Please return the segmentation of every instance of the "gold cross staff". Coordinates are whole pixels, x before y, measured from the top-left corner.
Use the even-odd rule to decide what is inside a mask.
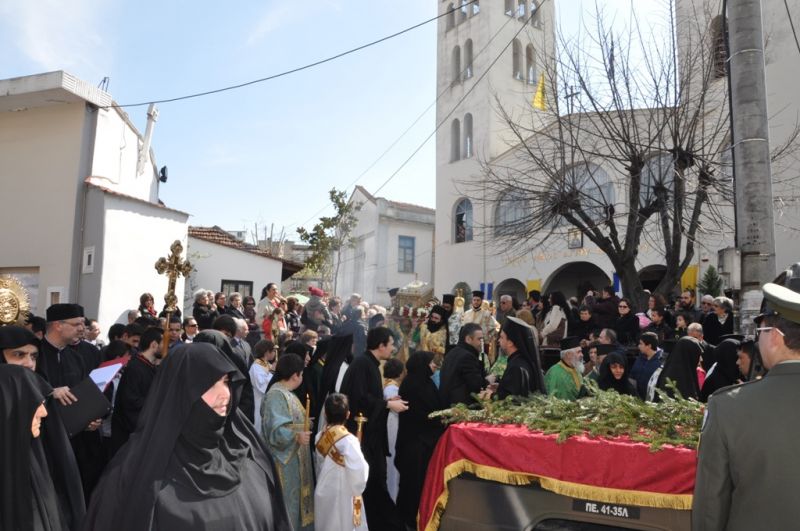
[[[193,269],[193,267],[189,261],[180,259],[183,251],[183,247],[180,240],[175,240],[170,247],[171,253],[165,258],[161,256],[155,264],[155,269],[160,274],[166,274],[168,278],[168,288],[164,298],[166,305],[165,309],[166,315],[166,321],[164,325],[164,332],[162,344],[162,356],[166,357],[169,344],[169,322],[173,313],[177,310],[176,304],[178,303],[175,293],[176,279],[181,275],[187,278]]]

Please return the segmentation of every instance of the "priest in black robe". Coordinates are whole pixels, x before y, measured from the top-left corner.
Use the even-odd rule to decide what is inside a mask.
[[[140,340],[140,352],[130,359],[120,379],[115,398],[114,410],[111,421],[112,425],[111,434],[111,452],[113,456],[127,441],[130,435],[136,428],[138,420],[156,373],[156,364],[162,359],[162,351],[163,331],[155,327],[151,327],[145,331]]]
[[[394,349],[394,341],[391,331],[384,327],[376,327],[367,333],[367,350],[364,354],[356,355],[344,376],[340,392],[348,396],[351,414],[346,427],[355,434],[357,430],[355,419],[361,414],[369,420],[363,427],[362,450],[370,468],[367,484],[363,496],[369,529],[376,531],[400,530],[404,528],[403,524],[394,502],[388,493],[386,473],[386,458],[389,454],[386,424],[388,412],[393,411],[401,413],[408,409],[407,403],[398,396],[388,401],[384,399],[382,381],[379,367],[381,360],[390,359]]]
[[[519,318],[508,316],[501,330],[499,344],[508,354],[508,360],[506,369],[498,385],[495,396],[501,400],[508,396],[515,396],[526,397],[533,393],[546,393],[541,365],[533,328]]]
[[[193,343],[179,346],[160,364],[137,429],[109,465],[90,504],[85,530],[145,531],[154,529],[176,531],[290,530],[291,526],[272,459],[253,426],[238,406],[245,378],[227,356],[210,343]]]
[[[83,307],[76,304],[60,303],[49,306],[46,311],[47,329],[41,344],[36,370],[53,388],[52,397],[64,405],[69,405],[76,400],[70,389],[88,377],[90,371],[79,354],[69,346],[81,333],[85,325]],[[88,499],[105,466],[107,453],[103,446],[101,435],[98,429],[101,424],[101,419],[96,419],[87,426],[85,430],[71,438],[71,444],[80,473],[84,496]]]

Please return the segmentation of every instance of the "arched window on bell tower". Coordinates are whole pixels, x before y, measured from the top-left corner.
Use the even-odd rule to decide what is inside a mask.
[[[464,117],[463,146],[463,158],[472,158],[474,150],[473,133],[473,118],[471,113],[467,113]]]
[[[536,79],[535,62],[534,49],[532,44],[528,44],[526,47],[525,57],[526,55],[526,79],[528,84],[535,84],[537,80]]]
[[[447,6],[446,17],[446,30],[454,29],[455,25],[455,8],[452,2]]]
[[[512,76],[516,79],[523,80],[522,72],[521,59],[521,54],[522,54],[520,41],[514,38],[512,48]]]
[[[451,149],[450,162],[454,162],[460,160],[460,151],[461,147],[460,136],[460,123],[458,119],[454,119],[451,124]]]
[[[468,79],[473,77],[473,43],[471,39],[468,39],[464,45],[464,68],[463,79]]]
[[[461,50],[459,46],[455,46],[452,53],[452,80],[451,84],[454,85],[461,81]]]

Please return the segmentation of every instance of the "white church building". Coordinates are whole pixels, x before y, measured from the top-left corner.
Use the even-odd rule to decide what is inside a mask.
[[[104,330],[115,322],[124,321],[127,309],[136,309],[142,292],[152,293],[160,310],[168,281],[153,268],[157,258],[168,255],[171,243],[179,239],[186,249],[188,214],[165,206],[159,200],[160,172],[148,140],[137,130],[124,110],[114,107],[111,95],[63,71],[0,80],[0,225],[0,273],[17,276],[30,294],[32,312],[41,316],[52,302],[72,302],[84,305],[87,316],[97,318]],[[183,300],[183,283],[179,281],[176,295]]]
[[[494,246],[498,231],[527,214],[523,203],[495,191],[479,193],[487,166],[519,168],[521,147],[498,111],[499,106],[515,116],[525,116],[532,136],[552,126],[547,114],[531,107],[534,97],[556,46],[556,9],[578,9],[569,2],[546,0],[485,0],[464,5],[439,19],[437,43],[437,123],[443,123],[436,137],[436,201],[434,282],[437,294],[482,289],[495,301],[506,292],[522,299],[529,290],[562,291],[568,297],[583,294],[575,292],[578,285],[599,287],[618,283],[614,268],[604,253],[589,241],[574,233],[550,237],[545,245],[531,244],[536,238],[519,242],[525,251]],[[795,95],[798,84],[797,53],[782,2],[763,2],[765,35],[769,35],[766,68],[769,107],[771,112],[770,141],[773,147],[787,141],[800,114],[800,102]],[[800,260],[798,197],[796,193],[800,163],[795,160],[781,173],[781,183],[775,183],[777,269]],[[682,279],[683,286],[695,286],[707,265],[718,265],[718,252],[734,244],[734,225],[728,231],[698,241],[693,262]],[[693,10],[692,0],[677,0],[676,15],[678,35],[686,36],[680,21],[691,19],[695,27],[712,27],[719,22],[720,2],[709,0],[698,10]],[[664,274],[664,254],[655,243],[642,243],[636,265],[645,288],[653,288]],[[618,176],[621,171],[601,158],[596,162],[597,175]],[[601,177],[594,185],[615,197],[617,202],[626,195],[624,190],[606,189]],[[454,7],[453,2],[438,2],[440,15]],[[800,19],[800,1],[788,2],[792,10]],[[724,75],[713,82],[721,86],[728,82]],[[545,97],[549,105],[553,103],[549,89]],[[719,107],[727,107],[727,101],[719,101]],[[736,279],[729,279],[732,288]]]

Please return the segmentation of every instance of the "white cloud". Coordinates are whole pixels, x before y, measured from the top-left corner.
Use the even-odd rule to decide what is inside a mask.
[[[108,3],[101,0],[72,0],[68,1],[54,0],[1,0],[0,5],[0,29],[10,43],[14,43],[23,57],[32,63],[33,68],[43,71],[65,69],[91,81],[99,81],[106,73],[111,59],[108,45],[97,30],[103,27],[100,16],[103,10],[108,11]]]
[[[258,18],[248,36],[246,42],[249,47],[256,44],[267,35],[281,26],[289,23],[302,13],[307,4],[300,2],[294,2],[282,0],[271,4]]]

